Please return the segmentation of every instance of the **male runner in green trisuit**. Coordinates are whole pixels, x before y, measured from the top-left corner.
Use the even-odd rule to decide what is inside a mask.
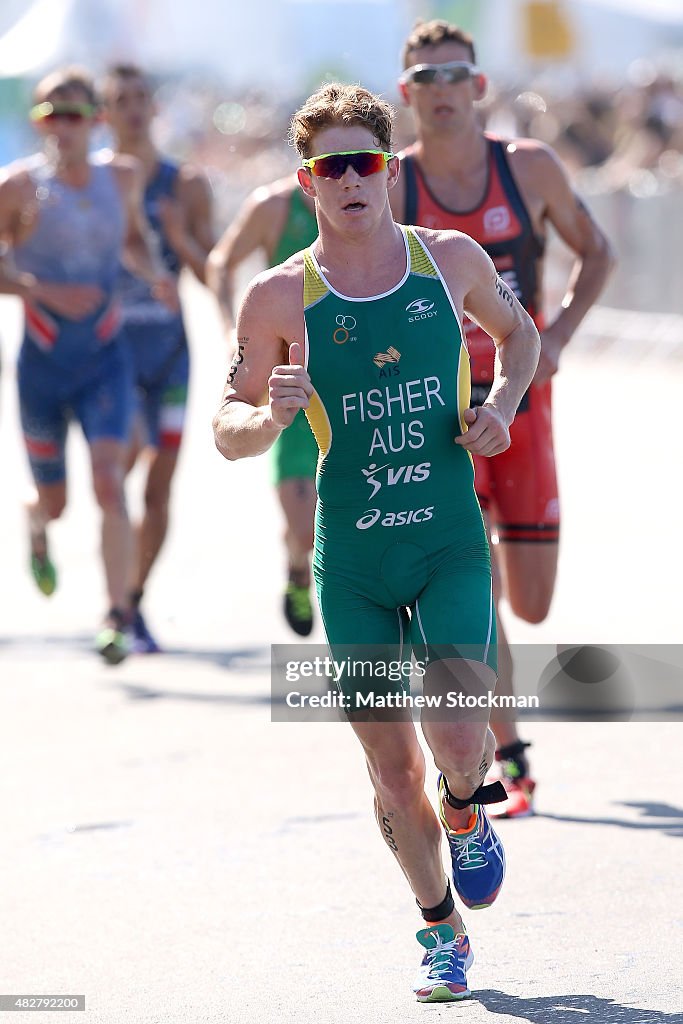
[[[236,268],[254,251],[259,250],[265,255],[269,268],[279,264],[314,240],[318,232],[313,202],[301,192],[296,178],[292,176],[256,189],[245,201],[232,223],[209,255],[206,268],[206,281],[216,295],[227,331],[232,333],[235,324],[234,297]],[[273,480],[286,521],[285,540],[288,563],[288,579],[284,596],[284,614],[291,628],[300,635],[309,635],[312,629],[313,617],[310,595],[310,554],[313,544],[313,524],[316,500],[314,481],[319,450],[302,411],[274,443],[272,450]]]
[[[372,650],[375,669],[401,655],[404,636],[426,668],[426,692],[495,687],[495,625],[488,544],[473,484],[472,453],[491,456],[509,446],[509,425],[538,364],[539,340],[534,324],[496,273],[491,260],[475,242],[460,233],[399,228],[392,219],[387,197],[398,176],[398,163],[391,153],[392,110],[361,87],[328,84],[311,97],[292,119],[292,138],[303,160],[298,179],[305,193],[315,199],[320,235],[312,247],[252,281],[236,319],[241,361],[234,364],[214,426],[216,445],[228,459],[264,453],[301,408],[305,408],[320,447],[314,569],[325,628],[333,653],[345,645]],[[354,730],[364,749],[373,786],[378,824],[407,878],[427,924],[417,935],[426,950],[414,990],[422,1001],[462,999],[468,995],[466,971],[473,960],[468,938],[442,867],[440,824],[424,791],[425,763],[410,714],[398,712],[392,721],[363,721],[352,711],[359,692],[350,681],[340,685]],[[496,745],[486,722],[423,715],[422,729],[440,772],[439,805],[451,852],[454,885],[462,903],[474,910],[494,902],[504,878],[504,854],[482,805],[501,796],[482,784]],[[469,409],[469,365],[460,324],[465,311],[484,327],[497,344],[496,377],[487,401],[477,411]],[[382,681],[378,670],[375,690],[381,697]]]

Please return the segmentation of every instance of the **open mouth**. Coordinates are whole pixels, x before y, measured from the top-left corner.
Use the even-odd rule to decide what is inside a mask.
[[[453,113],[453,108],[451,106],[444,104],[440,104],[434,108],[435,114],[440,115],[445,115]]]
[[[345,205],[343,208],[346,211],[352,211],[350,212],[361,210],[365,208],[366,204],[362,202],[358,201],[354,201]]]

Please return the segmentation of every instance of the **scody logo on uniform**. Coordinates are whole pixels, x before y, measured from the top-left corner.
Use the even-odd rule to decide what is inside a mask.
[[[360,530],[366,530],[375,525],[382,515],[380,525],[384,527],[390,527],[406,525],[413,523],[420,524],[433,519],[434,506],[413,510],[408,510],[397,512],[387,512],[383,514],[381,510],[376,508],[370,509],[359,518],[356,523],[356,528]]]
[[[414,300],[406,306],[406,311],[409,315],[408,322],[413,323],[421,320],[425,320],[434,317],[438,316],[438,311],[433,308],[436,303],[424,298]]]
[[[412,482],[422,482],[430,476],[431,463],[427,462],[415,465],[392,467],[389,463],[379,467],[373,462],[368,468],[361,471],[367,481],[373,488],[370,498],[371,501],[383,485],[390,486]],[[380,480],[376,477],[387,470],[386,479]]]

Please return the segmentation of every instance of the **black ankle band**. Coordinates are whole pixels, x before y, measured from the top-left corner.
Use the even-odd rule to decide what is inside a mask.
[[[310,587],[310,572],[308,568],[300,569],[295,569],[290,566],[288,572],[288,580],[296,586],[303,587]]]
[[[116,623],[117,626],[122,627],[126,624],[126,614],[121,608],[111,607],[106,617]]]
[[[462,810],[473,804],[487,804],[501,802],[507,799],[507,794],[503,784],[499,781],[485,785],[480,785],[469,798],[462,800],[456,797],[450,792],[445,775],[443,776],[444,788],[444,793],[446,801],[452,808]]]
[[[505,760],[515,758],[523,754],[526,749],[531,746],[531,743],[518,740],[510,744],[497,748],[496,753],[496,760]]]
[[[139,589],[139,590],[131,592],[130,597],[131,606],[136,609],[138,608],[141,602],[143,595],[143,589]]]
[[[435,922],[442,921],[451,915],[454,909],[454,901],[451,890],[450,882],[447,879],[447,889],[445,899],[438,905],[431,908],[423,908],[417,899],[416,902],[422,916],[427,922]]]

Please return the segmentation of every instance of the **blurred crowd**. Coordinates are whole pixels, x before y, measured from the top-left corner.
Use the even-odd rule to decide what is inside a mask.
[[[633,81],[619,89],[593,86],[573,96],[555,97],[530,89],[513,96],[506,94],[493,98],[489,112],[491,121],[502,118],[516,134],[538,138],[554,148],[573,176],[592,192],[626,189],[635,195],[651,195],[675,185],[683,186],[683,80],[642,67],[632,75]]]
[[[649,196],[683,185],[683,74],[663,73],[647,62],[639,61],[631,67],[627,81],[620,87],[592,84],[577,92],[564,94],[538,83],[522,89],[490,87],[486,100],[481,103],[481,117],[491,130],[502,135],[534,136],[552,145],[582,189],[591,194],[624,189],[636,196]],[[161,85],[158,95],[160,114],[157,124],[157,140],[162,149],[180,158],[191,159],[205,168],[213,185],[219,211],[226,219],[251,189],[285,174],[295,166],[294,154],[285,141],[291,106],[278,103],[277,98],[254,91],[228,99],[217,85],[194,78]],[[389,89],[385,95],[397,106],[397,149],[412,141],[412,119]]]

